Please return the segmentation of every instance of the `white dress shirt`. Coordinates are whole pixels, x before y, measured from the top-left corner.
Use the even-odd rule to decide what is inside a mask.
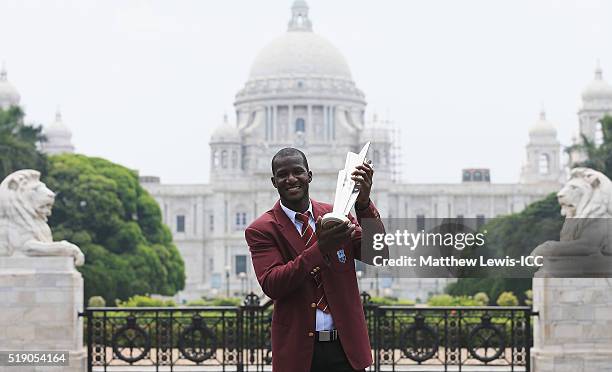
[[[334,325],[333,320],[331,313],[326,313],[317,308],[316,311],[316,325],[315,327],[316,331],[330,330],[334,329]],[[293,223],[299,233],[301,234],[302,222],[295,218],[296,212],[286,207],[280,202],[281,207],[285,213]],[[309,225],[312,227],[313,231],[316,231],[316,226],[312,209],[312,205],[310,201],[309,202],[308,211],[310,212],[309,221]]]

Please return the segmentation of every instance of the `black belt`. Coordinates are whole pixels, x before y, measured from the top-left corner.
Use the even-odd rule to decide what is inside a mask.
[[[326,331],[317,331],[316,334],[316,340],[320,342],[330,342],[338,340],[338,333],[336,329],[332,330]]]

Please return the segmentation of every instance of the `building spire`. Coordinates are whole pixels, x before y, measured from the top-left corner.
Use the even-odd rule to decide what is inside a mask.
[[[603,80],[603,78],[602,69],[600,64],[600,60],[598,59],[596,64],[595,75],[595,80]]]
[[[57,105],[56,110],[55,116],[55,120],[56,122],[60,122],[62,121],[62,117],[61,110],[59,105]]]
[[[541,103],[539,118],[540,116],[540,120],[545,121],[546,119],[546,111],[543,103]]]
[[[292,13],[292,17],[288,25],[288,31],[312,31],[312,24],[308,16],[308,12],[309,8],[305,0],[295,0],[291,8]]]

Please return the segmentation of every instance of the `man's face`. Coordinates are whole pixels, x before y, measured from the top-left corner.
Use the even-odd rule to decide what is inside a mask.
[[[277,190],[282,200],[291,201],[298,201],[308,197],[308,188],[312,178],[312,172],[307,169],[301,156],[287,156],[277,159],[275,173],[271,179],[274,186]]]

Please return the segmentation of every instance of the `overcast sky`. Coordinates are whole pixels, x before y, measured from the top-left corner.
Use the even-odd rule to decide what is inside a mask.
[[[314,31],[330,40],[346,57],[357,85],[366,93],[369,117],[375,112],[392,120],[403,129],[404,178],[411,182],[459,182],[461,167],[490,167],[493,182],[517,182],[523,160],[528,128],[536,119],[543,103],[550,121],[557,126],[561,142],[567,145],[578,126],[576,114],[582,89],[592,79],[596,61],[600,59],[605,79],[612,82],[612,2],[603,0],[549,1],[492,1],[308,0]],[[271,40],[286,30],[292,0],[257,1],[247,0],[110,1],[0,0],[0,60],[6,61],[9,80],[19,89],[29,122],[49,125],[59,104],[66,124],[71,128],[78,153],[100,156],[139,170],[141,174],[159,175],[164,183],[198,183],[208,181],[209,137],[226,112],[233,118],[233,96],[243,86],[256,53]]]

